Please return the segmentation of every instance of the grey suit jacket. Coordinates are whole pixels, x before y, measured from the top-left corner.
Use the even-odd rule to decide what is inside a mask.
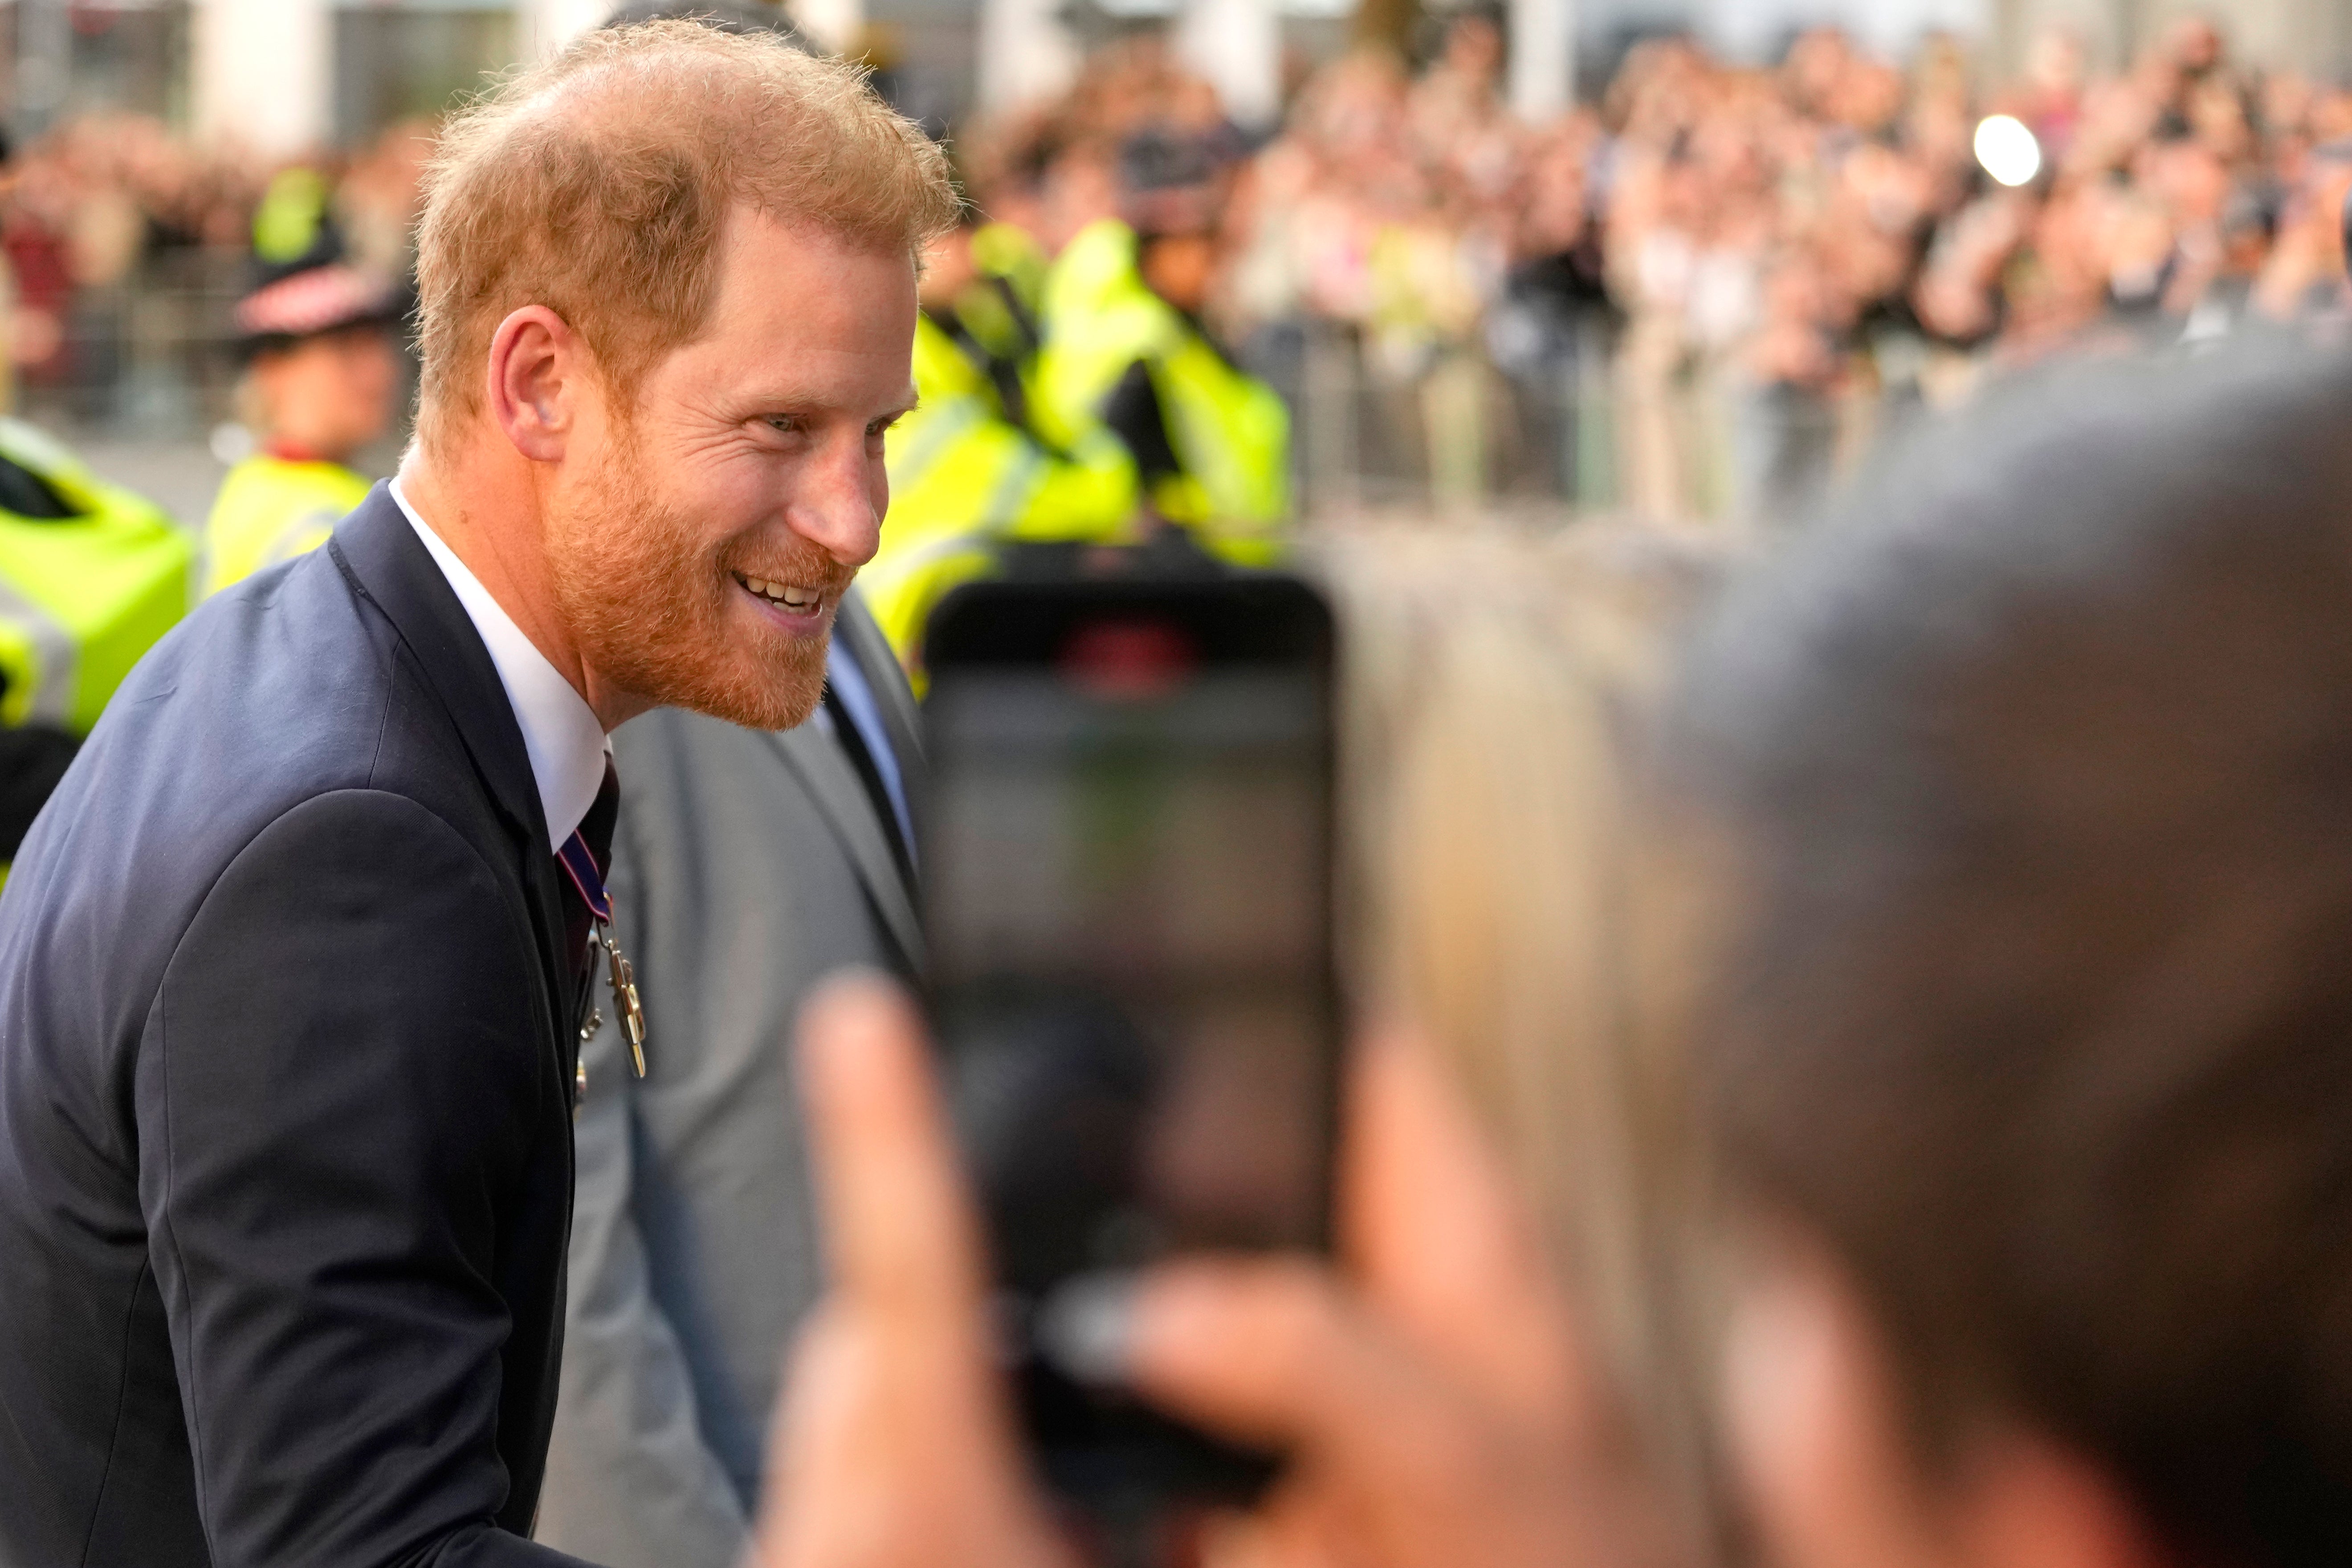
[[[922,960],[913,896],[893,861],[878,813],[839,742],[821,722],[771,734],[680,711],[661,710],[625,725],[613,738],[623,797],[612,880],[618,938],[634,961],[647,1015],[648,1077],[634,1079],[619,1029],[608,1022],[583,1050],[590,1079],[575,1136],[577,1179],[565,1354],[537,1538],[613,1568],[733,1568],[754,1506],[766,1426],[789,1339],[822,1289],[822,1274],[788,1045],[798,1007],[818,980],[848,965],[914,973]],[[910,787],[921,771],[913,700],[884,639],[853,595],[835,629],[868,677]]]

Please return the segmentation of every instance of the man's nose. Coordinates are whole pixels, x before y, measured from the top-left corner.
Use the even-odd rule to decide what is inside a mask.
[[[878,550],[880,520],[874,504],[870,458],[862,430],[849,437],[830,442],[818,460],[803,471],[800,493],[793,497],[788,513],[794,531],[824,550],[841,564],[853,568],[864,565]]]

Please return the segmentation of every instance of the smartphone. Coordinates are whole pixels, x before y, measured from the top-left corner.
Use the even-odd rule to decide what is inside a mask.
[[[1333,956],[1333,626],[1318,593],[1288,576],[982,582],[944,601],[927,630],[926,749],[931,782],[920,848],[929,959],[928,993],[951,1110],[989,1225],[1003,1345],[1034,1454],[1047,1481],[1077,1503],[1123,1508],[1249,1500],[1276,1471],[1279,1456],[1244,1451],[1192,1431],[1076,1369],[1053,1329],[1087,1291],[1181,1251],[1328,1248],[1341,1017]]]

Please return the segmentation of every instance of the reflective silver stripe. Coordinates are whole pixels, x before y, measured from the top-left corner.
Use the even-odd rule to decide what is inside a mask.
[[[1009,465],[982,512],[979,528],[992,533],[1008,533],[1018,526],[1043,472],[1045,459],[1034,450],[1023,454],[1019,460]]]
[[[976,398],[966,395],[941,410],[918,428],[912,440],[887,464],[891,484],[898,489],[912,489],[921,479],[929,467],[957,440],[983,421],[985,416]]]
[[[0,578],[0,620],[21,626],[30,637],[38,666],[28,717],[62,726],[71,717],[77,676],[78,646],[69,630],[47,612]]]
[[[860,571],[860,584],[874,585],[877,592],[885,592],[915,575],[961,553],[986,553],[993,547],[994,536],[987,531],[975,528],[947,533],[893,557],[881,560]]]

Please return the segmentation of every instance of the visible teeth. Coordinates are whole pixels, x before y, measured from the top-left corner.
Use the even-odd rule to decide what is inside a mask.
[[[772,604],[800,611],[812,611],[821,604],[823,595],[820,590],[742,575],[737,579],[750,591]]]

